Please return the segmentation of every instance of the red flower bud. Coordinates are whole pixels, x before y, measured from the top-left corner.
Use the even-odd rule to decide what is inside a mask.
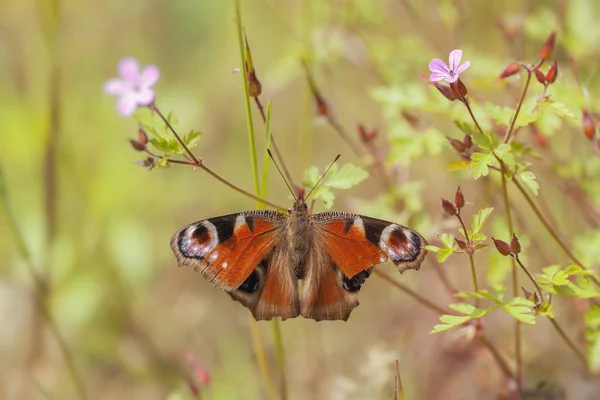
[[[582,122],[584,134],[589,140],[593,140],[595,133],[596,130],[594,121],[589,112],[587,109],[584,109],[583,112]]]
[[[373,140],[377,135],[377,130],[373,129],[369,131],[366,128],[363,124],[359,124],[358,127],[359,134],[360,138],[363,142],[367,143]]]
[[[146,149],[146,145],[136,140],[130,139],[130,142],[133,148],[137,151],[145,151]]]
[[[546,83],[546,78],[542,72],[535,68],[534,73],[539,83],[543,84],[544,86]]]
[[[492,239],[497,250],[501,255],[506,256],[510,255],[510,248],[509,244],[501,240],[498,240],[492,237]]]
[[[466,149],[470,149],[471,148],[473,143],[470,135],[465,135],[465,136],[463,140],[464,146],[465,144]]]
[[[546,81],[550,84],[554,82],[556,79],[558,71],[557,64],[557,62],[555,61],[551,68],[548,71],[545,77]]]
[[[459,185],[455,194],[455,204],[456,206],[459,210],[462,209],[465,203],[464,197],[461,190],[460,186]]]
[[[521,65],[517,62],[514,61],[508,64],[508,65],[498,78],[500,79],[504,79],[510,76],[514,75],[518,73],[521,67]]]
[[[454,204],[448,200],[442,198],[442,208],[443,210],[447,215],[454,216],[458,215],[458,210]]]
[[[539,51],[539,55],[542,60],[547,60],[551,58],[553,53],[555,42],[556,35],[556,31],[553,31],[548,37],[541,47]]]
[[[459,140],[447,137],[447,138],[452,146],[457,152],[462,153],[466,148],[463,142],[459,141]]]
[[[449,100],[452,101],[456,100],[456,96],[453,93],[449,86],[441,84],[442,83],[430,81],[429,83],[435,87],[441,94]]]
[[[514,233],[510,244],[510,252],[515,255],[520,253],[521,252],[521,248],[520,243],[518,239]]]
[[[468,92],[466,87],[459,78],[457,81],[450,83],[450,87],[452,92],[457,99],[461,99],[466,96]]]
[[[460,249],[464,250],[467,246],[467,243],[465,241],[461,240],[455,238],[455,240]]]
[[[139,128],[138,133],[138,142],[139,142],[145,145],[148,143],[148,137],[144,130],[141,128]]]

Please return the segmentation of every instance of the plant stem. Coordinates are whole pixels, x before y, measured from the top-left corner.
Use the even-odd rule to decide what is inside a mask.
[[[8,192],[3,171],[0,167],[0,199],[8,219],[8,223],[15,237],[19,251],[24,259],[29,273],[33,280],[35,285],[36,303],[39,309],[46,321],[59,346],[60,351],[64,359],[79,396],[82,399],[88,399],[83,381],[76,368],[73,356],[52,315],[45,302],[43,295],[45,292],[45,286],[43,281],[36,272],[31,255],[25,243],[24,237],[20,229],[8,197]]]
[[[240,55],[241,68],[244,73],[242,73],[244,83],[245,103],[248,138],[250,149],[252,169],[254,179],[255,193],[260,193],[260,185],[258,177],[258,165],[256,153],[254,130],[250,98],[248,90],[248,78],[245,72],[246,63],[242,24],[242,20],[240,6],[240,0],[234,0],[235,6],[237,32]]]
[[[587,371],[588,369],[588,363],[586,358],[584,354],[575,345],[560,326],[554,318],[549,318],[549,319],[553,326],[562,338],[576,355],[583,363]]]
[[[256,152],[253,122],[248,81],[248,77],[246,73],[246,62],[241,13],[240,0],[234,0],[236,17],[236,21],[240,54],[241,67],[243,71],[244,87],[244,96],[246,108],[247,126],[254,183],[256,196],[261,193]],[[282,340],[282,336],[278,318],[273,318],[272,323],[275,343],[281,380],[281,399],[287,400],[287,387],[284,362],[285,358],[285,354]],[[265,369],[262,370],[264,379],[272,384],[272,380],[268,370],[265,365]],[[256,344],[261,348],[259,335]],[[250,325],[256,325],[257,321],[252,321]],[[258,203],[260,208],[262,203]],[[265,118],[265,124],[267,123]]]
[[[283,172],[284,176],[293,188],[297,188],[288,169],[284,159],[280,151],[274,136],[271,131],[270,136],[270,146],[272,146],[274,152],[280,165]],[[261,103],[259,97],[255,97],[255,102],[260,112],[261,117],[265,126],[267,123],[267,117],[265,113],[264,108]],[[267,143],[267,148],[269,148],[269,143]]]
[[[393,279],[388,275],[376,269],[375,268],[374,273],[388,283],[410,296],[419,303],[433,311],[443,315],[448,313],[448,311],[426,299],[411,289]],[[514,378],[514,375],[500,354],[500,353],[490,341],[483,335],[477,335],[478,340],[488,349],[501,370],[504,372],[507,377]]]
[[[156,112],[165,123],[169,129],[174,135],[176,139],[184,149],[188,155],[194,162],[196,165],[200,165],[202,162],[202,160],[197,158],[183,141],[165,116],[161,112],[154,103],[148,106],[152,111]]]
[[[478,282],[473,254],[468,254],[469,259],[470,263],[472,279],[473,281],[474,291],[477,292],[479,291]],[[459,212],[459,214],[456,215],[463,229],[464,234],[466,239],[467,239],[468,245],[471,245],[471,241],[465,224]],[[478,307],[479,305],[480,299],[476,297],[475,302],[475,306]]]
[[[219,181],[238,192],[259,202],[263,203],[279,210],[286,210],[286,207],[281,206],[237,186],[226,179],[205,165],[202,160],[198,159],[185,144],[172,126],[156,106],[152,105],[152,110],[156,112],[165,123],[169,129],[173,134],[193,161],[182,161],[169,159],[168,162],[178,164],[187,165],[200,168]]]
[[[477,128],[480,134],[484,135],[484,133],[476,118],[473,113],[469,103],[467,99],[463,97],[463,103],[467,109]]]
[[[519,393],[521,392],[522,386],[522,362],[521,339],[521,323],[519,320],[515,320],[515,348],[516,370],[516,380]],[[501,166],[502,190],[505,209],[506,213],[507,223],[509,229],[509,233],[512,238],[514,231],[511,210],[505,173],[505,166],[503,162],[499,160]],[[513,296],[517,297],[519,288],[518,283],[518,277],[516,264],[514,258],[511,258],[512,274]]]
[[[544,299],[543,293],[538,283],[537,282],[526,267],[521,261],[517,254],[515,257],[516,261],[533,283],[535,286],[539,296],[540,296],[540,301],[543,301]]]
[[[509,128],[506,133],[504,140],[504,143],[508,143],[511,138],[517,118],[519,114],[530,83],[532,71],[528,68],[526,68],[528,74],[527,78],[522,94],[520,98]]]
[[[250,313],[248,314],[249,320],[249,326],[254,350],[256,354],[257,363],[267,390],[268,397],[272,400],[278,400],[279,397],[270,375],[259,331],[257,322]]]
[[[583,269],[587,269],[571,251],[558,235],[556,231],[551,227],[547,220],[542,214],[538,207],[535,204],[532,199],[523,187],[516,177],[514,176],[513,181],[515,185],[524,197],[531,208],[542,224],[550,235],[564,252],[567,256],[572,261]],[[598,279],[595,275],[591,275],[597,283],[598,283]]]

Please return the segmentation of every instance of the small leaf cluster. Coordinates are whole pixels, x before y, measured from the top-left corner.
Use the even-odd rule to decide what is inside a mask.
[[[312,194],[313,198],[321,200],[326,208],[329,209],[333,206],[335,196],[331,189],[348,189],[359,184],[366,179],[369,175],[367,171],[360,167],[350,163],[346,163],[341,168],[336,164],[332,165],[327,174],[315,189]],[[323,175],[317,166],[309,166],[305,172],[304,177],[304,187],[311,188],[315,187]]]
[[[537,280],[540,286],[543,290],[553,294],[583,298],[600,298],[600,292],[595,285],[593,281],[598,279],[594,272],[582,268],[576,265],[570,265],[563,269],[558,265],[553,265],[543,269],[543,273],[537,275]]]
[[[504,285],[498,284],[493,286],[491,292],[486,289],[473,292],[458,292],[455,297],[464,298],[470,298],[491,301],[495,305],[485,308],[480,308],[464,302],[448,305],[451,309],[463,315],[455,315],[445,314],[440,317],[441,324],[435,325],[430,333],[436,333],[448,330],[464,324],[474,319],[480,318],[490,312],[498,309],[502,309],[508,314],[520,321],[530,324],[535,324],[536,304],[532,301],[523,297],[514,297],[507,301],[504,300],[504,296],[507,289]]]

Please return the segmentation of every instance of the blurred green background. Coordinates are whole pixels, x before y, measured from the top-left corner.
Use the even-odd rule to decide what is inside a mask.
[[[175,230],[196,220],[256,208],[256,202],[237,194],[201,171],[176,165],[150,173],[133,163],[142,158],[127,142],[137,134],[136,121],[117,116],[113,100],[101,92],[105,80],[116,75],[116,63],[126,55],[161,68],[156,101],[162,110],[176,112],[182,133],[194,127],[204,134],[195,152],[213,169],[244,188],[252,189],[241,73],[232,72],[240,67],[233,2],[227,1],[150,1],[56,2],[10,0],[2,4],[0,16],[0,160],[13,209],[35,266],[45,285],[43,297],[67,343],[90,399],[184,399],[193,397],[184,374],[194,374],[187,360],[190,355],[212,376],[210,385],[199,385],[203,399],[263,399],[267,394],[251,337],[249,312],[190,270],[178,269],[168,243]],[[568,55],[576,57],[583,81],[591,93],[598,93],[599,5],[595,0],[474,2],[464,1],[288,1],[242,0],[243,21],[264,95],[273,105],[272,131],[298,183],[309,164],[322,168],[340,152],[345,162],[363,162],[315,112],[300,60],[307,59],[318,85],[355,141],[358,122],[380,130],[376,144],[395,174],[402,207],[394,209],[374,177],[349,191],[339,192],[334,209],[380,217],[411,225],[435,243],[436,235],[455,228],[455,221],[444,218],[438,203],[461,184],[472,213],[483,207],[497,207],[488,232],[507,236],[497,180],[471,181],[466,174],[445,172],[445,166],[456,157],[444,136],[462,137],[451,118],[467,120],[465,109],[444,99],[426,83],[430,58],[446,58],[451,49],[461,48],[472,67],[463,75],[478,112],[485,99],[513,108],[522,80],[499,84],[494,80],[512,59],[535,61],[537,50],[550,31],[558,28],[560,81],[552,90],[579,118],[565,122],[548,117],[546,135],[558,163],[593,155],[580,132],[578,92],[568,68]],[[408,399],[492,399],[506,383],[485,349],[455,332],[430,336],[429,332],[439,317],[378,277],[371,277],[360,293],[361,304],[346,322],[316,322],[300,318],[282,323],[290,399],[380,399],[393,397],[395,362],[398,358],[405,392]],[[0,212],[0,399],[78,398],[57,343],[34,304],[36,290],[5,213]],[[576,360],[544,319],[524,329],[526,378],[530,387],[543,380],[566,390],[573,399],[596,398],[600,385],[584,377]],[[536,170],[548,211],[569,243],[596,238],[563,185],[554,181],[551,162]],[[534,268],[567,261],[534,219],[519,196],[516,215]],[[421,270],[399,275],[390,263],[378,267],[442,306],[453,301],[439,280],[434,256],[428,256]],[[489,337],[511,361],[513,323],[499,312],[486,319]],[[572,301],[554,306],[569,332],[583,347],[580,303]],[[478,257],[481,277],[491,283],[504,280],[510,264],[490,252]],[[456,288],[471,288],[467,259],[456,255],[444,268]],[[279,385],[271,323],[258,323],[270,375]],[[268,197],[279,204],[292,204],[283,180],[272,170]],[[598,175],[596,169],[583,184],[597,210]],[[264,153],[263,124],[253,108],[260,158]],[[586,263],[599,265],[598,254],[587,254]],[[564,5],[564,19],[556,21]]]

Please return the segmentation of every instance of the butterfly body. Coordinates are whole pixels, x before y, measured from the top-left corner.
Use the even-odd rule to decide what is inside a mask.
[[[257,320],[267,320],[278,316],[284,319],[301,316],[317,320],[346,320],[358,304],[357,293],[376,265],[391,259],[401,271],[409,268],[418,269],[426,253],[426,241],[420,234],[406,227],[377,219],[341,212],[310,213],[301,194],[288,214],[275,211],[250,211],[213,218],[188,225],[174,235],[170,243],[180,266],[190,266],[200,273],[214,286],[229,293],[231,297],[246,306]],[[299,280],[303,283],[300,291]]]

